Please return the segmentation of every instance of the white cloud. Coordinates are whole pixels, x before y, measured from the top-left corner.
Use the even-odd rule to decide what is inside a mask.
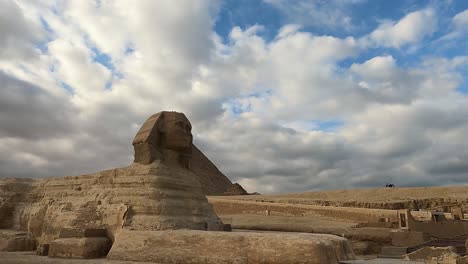
[[[280,29],[277,35],[277,38],[283,38],[287,37],[296,33],[300,30],[302,26],[297,24],[288,24],[280,28]]]
[[[4,73],[0,70],[0,81],[1,85],[0,98],[0,121],[2,125],[0,128],[0,137],[12,138],[17,137],[31,139],[38,139],[59,136],[73,132],[73,124],[70,119],[71,115],[75,110],[64,101],[69,98],[65,97],[52,95],[39,87],[30,83],[19,80],[12,76]]]
[[[89,97],[98,96],[95,94],[104,91],[106,82],[110,80],[111,76],[111,72],[99,63],[92,62],[90,50],[82,43],[72,43],[62,39],[58,39],[49,43],[48,48],[49,54],[54,58],[57,63],[54,63],[54,75],[59,79],[71,86],[75,93],[80,96]],[[86,83],[82,81],[86,79]]]
[[[40,26],[39,18],[32,18],[26,15],[17,3],[11,0],[6,0],[1,3],[2,7],[0,10],[0,60],[25,58],[39,55],[33,43],[34,42],[42,40],[44,36],[44,31]]]
[[[438,18],[435,11],[429,7],[425,9],[409,13],[397,22],[391,21],[385,21],[380,24],[377,29],[376,29],[363,39],[364,43],[369,41],[371,45],[399,48],[408,44],[414,44],[419,42],[436,31]]]
[[[463,11],[454,16],[453,21],[457,28],[461,29],[462,30],[466,30],[468,27],[468,9],[467,9]]]

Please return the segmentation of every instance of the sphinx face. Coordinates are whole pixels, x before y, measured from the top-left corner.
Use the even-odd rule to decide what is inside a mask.
[[[166,112],[164,116],[164,120],[165,148],[174,150],[182,152],[186,152],[191,150],[192,146],[192,142],[191,125],[187,118],[183,114],[174,112]]]

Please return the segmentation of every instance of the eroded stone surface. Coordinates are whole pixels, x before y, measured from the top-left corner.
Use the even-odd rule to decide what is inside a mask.
[[[29,233],[25,232],[10,230],[0,230],[0,251],[10,251],[8,252],[17,251],[31,251],[36,249],[36,240]]]
[[[411,260],[415,260],[426,261],[434,259],[443,258],[448,259],[457,258],[460,256],[456,253],[456,249],[452,247],[423,247],[423,248],[405,255],[403,259]]]
[[[184,114],[173,112],[162,112],[149,118],[137,134],[133,143],[135,148],[135,162],[129,166],[86,175],[44,179],[35,181],[9,179],[0,181],[0,190],[5,191],[0,194],[0,227],[29,231],[41,244],[49,243],[60,236],[60,231],[64,229],[105,229],[108,236],[113,240],[114,233],[121,229],[146,230],[190,229],[201,230],[223,230],[223,224],[207,201],[198,177],[190,168],[192,145],[191,126]]]
[[[354,259],[354,255],[346,239],[337,236],[329,235],[298,233],[211,232],[204,232],[192,230],[184,230],[149,232],[124,230],[119,233],[113,246],[108,255],[107,259],[163,263],[191,263],[216,264],[220,263],[253,264],[267,263],[271,264],[320,263],[337,264],[339,260]]]
[[[60,231],[64,228],[106,228],[111,239],[117,230],[124,228],[139,230],[193,229],[202,230],[223,230],[223,225],[221,221],[216,215],[201,190],[201,186],[192,172],[186,169],[178,167],[171,167],[160,161],[156,161],[149,165],[133,164],[131,166],[87,175],[45,179],[36,187],[22,207],[18,209],[18,213],[13,214],[13,222],[17,222],[21,230],[26,230],[30,232],[43,243],[49,243],[60,236]]]
[[[102,237],[90,237],[88,238],[60,238],[55,240],[51,242],[49,250],[48,255],[53,258],[82,258],[84,259],[105,257],[107,254],[111,246],[111,242],[108,238]]]

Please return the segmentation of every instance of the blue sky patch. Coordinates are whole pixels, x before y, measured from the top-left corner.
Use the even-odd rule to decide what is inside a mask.
[[[338,131],[336,130],[343,126],[344,126],[344,121],[340,120],[327,120],[325,121],[315,121],[316,127],[317,125],[317,130],[325,131],[327,132],[331,132]]]
[[[214,29],[223,39],[226,42],[233,27],[239,26],[243,30],[251,26],[258,25],[266,26],[264,31],[258,33],[268,41],[272,40],[276,35],[278,30],[282,25],[287,23],[285,17],[275,8],[271,5],[263,1],[255,0],[227,0],[222,3],[214,28]]]
[[[52,29],[45,19],[41,16],[40,17],[40,21],[43,28],[49,33],[53,33],[53,30]]]
[[[96,62],[101,64],[113,72],[115,68],[112,62],[112,58],[108,55],[107,54],[102,52],[98,49],[96,47],[92,47],[91,50],[92,50],[94,55],[93,60]]]
[[[68,84],[68,83],[61,81],[59,81],[59,84],[66,90],[71,94],[74,94],[75,93],[73,87]]]

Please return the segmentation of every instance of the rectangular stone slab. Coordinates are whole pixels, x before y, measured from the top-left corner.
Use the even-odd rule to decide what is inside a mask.
[[[108,238],[100,237],[91,237],[89,238],[60,238],[55,240],[51,242],[49,250],[48,255],[53,258],[76,258],[81,259],[98,258],[105,257],[108,252],[110,248],[111,244],[110,240]]]
[[[36,249],[36,240],[26,232],[12,230],[4,229],[0,229],[0,251],[7,251],[11,252],[18,251],[31,251]]]
[[[119,260],[164,263],[218,264],[222,263],[245,264],[259,264],[263,263],[276,264],[313,264],[326,263],[333,264],[343,260],[354,259],[354,254],[346,239],[338,236],[319,234],[295,233],[267,233],[245,232],[219,232],[188,230],[158,231],[136,231],[122,230],[118,235],[107,258],[113,260]]]

